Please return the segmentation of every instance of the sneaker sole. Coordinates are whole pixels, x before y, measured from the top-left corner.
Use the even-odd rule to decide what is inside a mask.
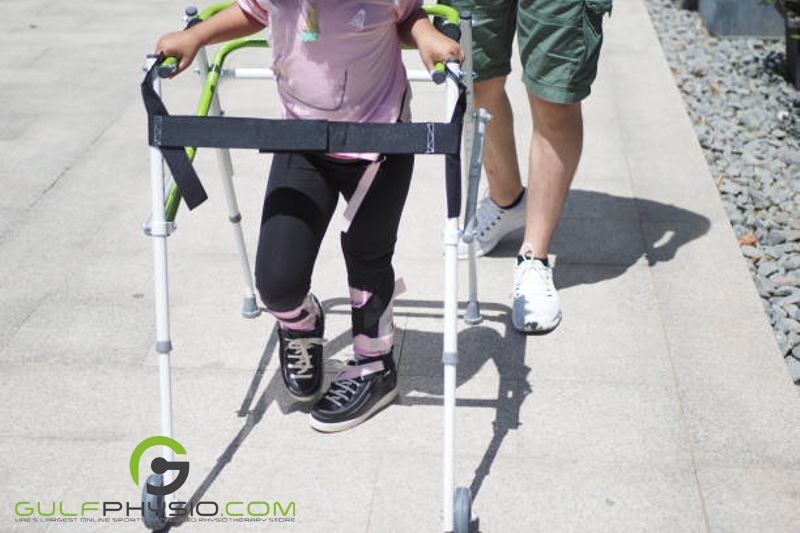
[[[319,390],[310,395],[304,396],[297,395],[290,391],[286,388],[287,393],[290,397],[296,401],[301,402],[307,403],[316,400],[320,395],[321,390],[322,392],[323,386]]]
[[[316,419],[311,415],[309,415],[311,420],[310,424],[312,428],[320,432],[327,433],[337,432],[349,429],[358,425],[365,421],[377,412],[392,402],[398,394],[399,386],[398,386],[379,401],[369,410],[362,415],[356,418],[339,422],[323,422]]]
[[[541,324],[534,322],[525,323],[522,327],[518,327],[515,323],[514,327],[517,331],[526,335],[542,335],[550,332],[557,328],[561,321],[562,316],[560,312],[555,320],[546,324]]]

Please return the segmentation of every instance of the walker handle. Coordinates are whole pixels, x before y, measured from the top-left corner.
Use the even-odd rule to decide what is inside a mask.
[[[174,74],[178,67],[178,60],[175,56],[171,56],[163,59],[159,64],[156,70],[157,75],[161,78],[167,78]]]
[[[431,77],[433,82],[438,85],[443,83],[446,78],[446,68],[444,62],[438,61],[430,72]]]

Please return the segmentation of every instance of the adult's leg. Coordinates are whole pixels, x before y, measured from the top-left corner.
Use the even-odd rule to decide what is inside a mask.
[[[581,108],[579,103],[559,104],[546,101],[529,93],[529,102],[532,115],[533,129],[529,154],[529,171],[525,235],[514,270],[514,295],[512,307],[512,322],[516,330],[525,333],[545,333],[557,327],[561,320],[560,300],[553,282],[552,271],[547,259],[548,246],[558,221],[579,160],[582,146],[582,131]]]
[[[505,89],[506,75],[474,83],[474,94],[475,106],[484,108],[494,117],[487,124],[483,156],[484,167],[486,174],[490,198],[499,206],[510,206],[520,195],[523,187],[521,181],[514,134],[514,122],[512,108]]]
[[[558,221],[581,156],[583,141],[583,129],[581,103],[561,104],[547,101],[528,93],[528,97],[533,123],[533,129],[529,153],[529,163],[527,209],[524,243],[530,245],[534,257],[546,258],[550,241]]]
[[[488,253],[507,235],[524,227],[526,214],[524,188],[521,181],[514,134],[514,119],[511,105],[505,89],[506,75],[500,75],[474,84],[475,105],[486,109],[493,117],[487,124],[483,160],[488,186],[488,196],[482,199],[477,209],[475,230],[476,234],[475,251],[478,256]],[[468,258],[469,246],[462,241],[459,245],[459,258]]]
[[[520,0],[517,22],[518,43],[533,124],[529,161],[528,193],[525,236],[514,271],[514,293],[512,321],[516,329],[525,333],[544,333],[557,327],[561,319],[560,301],[552,279],[552,270],[547,260],[548,249],[581,156],[583,137],[581,102],[589,93],[596,74],[602,35],[602,15],[611,9],[611,0]]]
[[[583,140],[581,101],[589,95],[591,86],[595,78],[602,40],[602,16],[611,9],[611,0],[520,0],[517,22],[518,43],[533,125],[529,157],[527,220],[524,243],[525,251],[531,251],[537,257],[546,258],[549,245],[581,156]]]

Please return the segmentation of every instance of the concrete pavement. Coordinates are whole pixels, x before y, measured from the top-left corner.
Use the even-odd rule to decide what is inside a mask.
[[[522,337],[510,325],[511,268],[517,243],[510,239],[478,264],[484,323],[460,328],[456,484],[471,487],[484,532],[800,532],[800,404],[641,0],[617,0],[612,18],[606,20],[606,41],[595,91],[585,104],[586,138],[584,157],[552,245],[564,314],[562,326],[547,336]],[[182,5],[160,0],[120,5],[91,0],[62,3],[10,0],[0,23],[0,62],[7,73],[0,85],[7,101],[0,115],[0,410],[0,531],[142,531],[141,523],[97,522],[103,502],[135,503],[140,493],[127,470],[134,446],[159,431],[151,245],[139,228],[150,210],[145,116],[138,91],[144,57],[161,33],[178,27]],[[336,531],[395,532],[440,531],[441,433],[442,164],[440,158],[420,156],[397,248],[396,268],[410,286],[396,307],[402,386],[399,401],[366,423],[343,434],[323,435],[309,429],[305,409],[288,398],[276,373],[274,321],[267,316],[251,321],[240,318],[241,280],[212,153],[201,152],[196,163],[212,199],[195,212],[182,211],[169,245],[176,438],[186,449],[192,472],[178,497],[208,502],[185,531]],[[331,370],[347,356],[349,342],[346,283],[336,235],[330,232],[320,257],[313,286],[328,311],[326,352]],[[254,247],[268,155],[236,151],[237,186],[249,245]],[[229,115],[275,116],[274,88],[256,81],[222,87],[223,102]],[[295,522],[200,522],[217,505],[230,518],[254,515],[295,503]],[[166,100],[173,113],[193,111],[197,82],[189,73],[168,84]],[[530,123],[520,83],[511,84],[523,167]],[[417,118],[435,114],[440,98],[434,87],[416,89]],[[265,61],[265,57],[247,51],[240,61]]]

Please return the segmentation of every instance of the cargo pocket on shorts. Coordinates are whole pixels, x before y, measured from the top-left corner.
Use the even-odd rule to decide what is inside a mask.
[[[585,0],[585,4],[588,9],[596,14],[601,16],[607,13],[611,14],[612,8],[613,0]]]
[[[584,0],[584,15],[583,28],[585,51],[581,67],[572,80],[575,85],[589,89],[596,76],[598,59],[603,39],[602,23],[605,13],[611,13],[613,0]]]
[[[598,39],[602,40],[602,17],[607,13],[611,15],[613,0],[584,0],[585,10],[585,31],[589,31],[586,35],[587,43],[587,49],[592,47],[592,43],[591,39]]]
[[[555,97],[549,93],[555,91],[560,93],[567,89],[585,53],[582,24],[583,10],[579,3],[571,12],[536,12],[520,9],[518,32],[519,48],[524,67],[524,77],[545,90],[544,94],[530,88],[533,93],[540,97],[551,100]],[[560,101],[563,96],[555,96]]]

